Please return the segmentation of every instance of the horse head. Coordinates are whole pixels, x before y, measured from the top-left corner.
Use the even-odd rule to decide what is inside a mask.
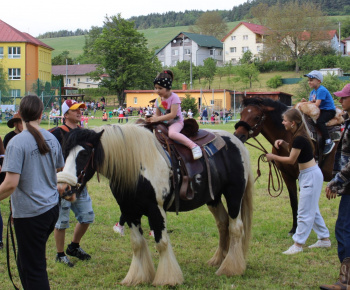
[[[67,133],[63,146],[63,153],[65,160],[65,166],[62,173],[63,179],[65,176],[67,180],[70,180],[69,185],[70,183],[72,189],[69,193],[70,195],[75,193],[79,194],[85,186],[88,181],[92,178],[95,172],[100,170],[104,156],[104,152],[100,140],[104,130],[98,133],[92,130],[82,129],[75,129]]]
[[[257,136],[261,131],[264,121],[266,117],[265,115],[264,108],[262,105],[262,99],[258,98],[254,98],[254,103],[252,101],[253,99],[245,98],[242,103],[244,107],[240,114],[241,116],[240,120],[236,123],[235,127],[236,131],[234,133],[235,136],[240,139],[243,143],[249,139],[249,138]]]
[[[287,106],[280,102],[267,98],[243,98],[242,104],[244,108],[241,112],[241,117],[240,121],[236,123],[235,127],[236,131],[235,131],[234,135],[240,139],[243,143],[249,139],[249,138],[254,137],[261,133],[264,130],[275,129],[273,128],[268,128],[264,127],[264,125],[268,119],[280,130],[284,130],[282,123],[282,113],[287,110]]]

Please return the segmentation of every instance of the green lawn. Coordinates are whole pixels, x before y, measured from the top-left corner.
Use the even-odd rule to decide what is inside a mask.
[[[173,213],[168,214],[168,228],[173,249],[184,275],[184,284],[175,289],[318,289],[320,284],[334,282],[339,272],[339,262],[337,256],[334,229],[339,199],[328,201],[323,193],[320,200],[321,212],[330,231],[332,244],[331,249],[312,249],[304,248],[304,252],[293,256],[281,255],[294,241],[287,235],[292,225],[292,220],[287,189],[277,198],[270,197],[267,191],[267,165],[263,164],[261,169],[262,175],[255,184],[253,229],[246,271],[243,276],[235,277],[215,276],[216,269],[205,264],[213,255],[218,243],[218,234],[213,217],[205,206],[194,211],[177,215]],[[72,259],[75,264],[75,268],[68,268],[63,265],[55,263],[55,245],[53,235],[49,239],[47,247],[47,267],[52,289],[125,289],[118,284],[126,276],[132,255],[128,228],[125,237],[121,237],[113,232],[112,227],[119,217],[120,211],[109,189],[108,180],[102,177],[99,184],[95,176],[88,185],[96,217],[95,223],[89,228],[80,245],[93,256],[90,261],[84,262]],[[6,253],[4,249],[0,254],[0,289],[13,289],[7,274],[6,261]],[[155,265],[158,265],[158,254],[155,249],[153,240],[148,234],[149,229],[147,219],[142,219],[143,227]],[[256,176],[257,162],[260,151],[249,147],[254,176]],[[8,200],[3,200],[0,205],[6,227],[8,215]],[[234,123],[206,126],[210,128],[218,128],[234,132]],[[75,220],[72,214],[71,223],[66,235],[66,244],[71,241]],[[306,247],[318,239],[313,231],[307,242]],[[0,137],[9,131],[5,124],[0,124]],[[99,126],[105,123],[100,120],[94,120],[89,123],[90,126]],[[259,140],[267,149],[271,147],[264,138],[260,136]],[[18,285],[18,272],[13,268],[14,279]],[[137,288],[150,289],[151,285],[141,285]],[[43,124],[44,129],[49,124]]]

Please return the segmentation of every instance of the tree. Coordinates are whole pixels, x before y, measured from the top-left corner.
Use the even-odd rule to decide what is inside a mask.
[[[181,108],[187,112],[190,108],[194,116],[198,113],[198,107],[196,103],[196,99],[191,97],[191,95],[190,94],[186,94],[186,98],[184,98],[181,102]]]
[[[253,62],[253,56],[252,52],[248,50],[249,51],[244,52],[244,54],[243,54],[241,59],[239,61],[240,64],[248,64]]]
[[[98,27],[94,26],[92,26],[88,33],[85,37],[85,44],[83,50],[83,54],[78,57],[77,61],[82,64],[99,64],[100,62],[100,55],[97,50],[96,52],[93,48],[93,45],[98,37],[101,35],[102,29]]]
[[[66,50],[52,59],[52,65],[66,65],[66,61],[67,59],[67,64],[70,65],[74,64],[74,60],[70,57],[69,56],[69,51]]]
[[[297,1],[284,3],[283,6],[279,3],[269,9],[266,14],[266,25],[269,29],[267,32],[268,36],[265,40],[264,55],[270,59],[272,58],[279,59],[285,59],[285,58],[294,60],[296,64],[295,71],[299,72],[299,60],[304,54],[309,53],[318,47],[321,41],[325,39],[327,26],[325,22],[326,20],[320,8],[311,2],[300,3]]]
[[[158,72],[161,70],[161,65],[157,58],[154,56],[154,52],[150,52],[147,47],[147,41],[143,34],[138,32],[134,27],[134,23],[124,20],[119,13],[117,16],[107,17],[104,22],[104,27],[101,34],[97,37],[91,47],[91,51],[95,55],[99,54],[99,64],[96,71],[92,75],[93,79],[98,79],[101,74],[106,74],[110,77],[102,80],[102,85],[117,93],[119,104],[123,106],[125,99],[125,95],[124,91],[128,89],[151,89],[153,86],[153,81]]]
[[[346,38],[350,36],[350,17],[348,17],[343,21],[341,23],[341,34],[342,38]]]
[[[226,23],[222,18],[219,13],[215,11],[210,11],[212,12],[206,12],[201,15],[196,22],[195,26],[190,28],[190,31],[196,33],[213,36],[219,39],[222,39],[226,34],[228,30],[228,27]]]
[[[209,85],[209,90],[211,84],[214,79],[214,78],[216,71],[216,61],[212,58],[208,58],[204,60],[203,72],[205,80],[207,81]]]
[[[0,96],[3,96],[1,97],[8,95],[10,88],[7,81],[7,75],[3,68],[0,65]]]
[[[245,84],[249,84],[250,89],[252,86],[252,82],[257,81],[258,81],[259,70],[257,68],[254,63],[252,64],[244,64],[237,66],[236,70],[236,74],[239,76],[236,79],[236,81],[241,81]]]

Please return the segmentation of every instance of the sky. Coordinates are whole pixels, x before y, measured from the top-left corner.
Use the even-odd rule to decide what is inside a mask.
[[[172,0],[168,1],[144,0],[100,0],[94,1],[90,0],[62,0],[58,1],[28,0],[2,1],[0,8],[0,19],[10,25],[22,32],[26,32],[36,37],[40,34],[51,31],[66,30],[74,31],[79,28],[88,30],[93,26],[102,26],[106,15],[111,16],[121,13],[122,18],[127,19],[133,16],[147,15],[153,13],[164,13],[170,11],[178,12],[188,10],[200,10],[204,11],[211,10],[230,10],[234,7],[247,1],[248,0],[219,1],[187,0]]]

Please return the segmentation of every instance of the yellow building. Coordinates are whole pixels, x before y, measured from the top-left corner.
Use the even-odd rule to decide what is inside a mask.
[[[231,96],[232,92],[228,90],[219,89],[215,90],[187,90],[185,86],[183,90],[171,90],[179,96],[180,100],[184,99],[187,95],[195,99],[199,109],[205,107],[210,109],[216,111],[222,110],[224,108],[227,110],[231,109]],[[126,96],[126,107],[142,108],[146,107],[155,100],[158,96],[154,90],[125,90]]]
[[[1,20],[0,21],[0,68],[2,68],[10,88],[10,96],[15,97],[23,96],[29,93],[36,93],[34,87],[37,83],[38,79],[45,84],[45,82],[51,82],[51,53],[54,49],[49,46],[30,35],[30,34],[21,32]]]

